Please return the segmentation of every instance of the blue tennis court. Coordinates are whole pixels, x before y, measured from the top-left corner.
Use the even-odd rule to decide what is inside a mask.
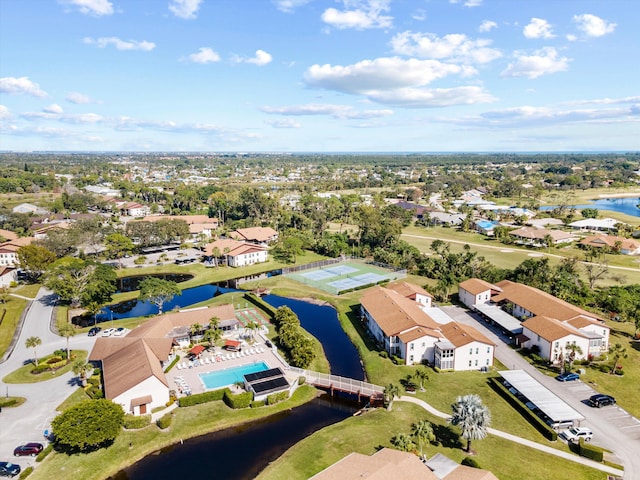
[[[349,278],[334,281],[327,284],[328,285],[335,288],[339,291],[342,291],[359,287],[360,286],[365,285],[365,283],[361,282]]]
[[[318,281],[324,280],[336,276],[336,274],[328,272],[325,270],[314,270],[310,271],[299,274],[306,278],[311,280]]]
[[[337,276],[342,275],[346,275],[360,271],[356,268],[344,265],[336,265],[338,266],[333,266],[328,268],[324,268],[322,271],[328,272],[332,274]]]
[[[385,276],[373,273],[366,273],[352,277],[352,279],[357,281],[363,284],[377,283],[385,280],[388,278]]]

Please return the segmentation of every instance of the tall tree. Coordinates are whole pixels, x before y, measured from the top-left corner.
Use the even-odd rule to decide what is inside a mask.
[[[41,345],[42,343],[41,339],[39,337],[35,336],[30,336],[32,337],[27,338],[25,344],[27,348],[33,348],[34,352],[34,357],[35,365],[38,366],[37,347]]]
[[[456,401],[452,406],[452,415],[449,421],[452,424],[460,427],[462,431],[462,437],[467,440],[466,452],[470,454],[472,440],[484,439],[487,435],[487,429],[491,422],[491,417],[489,409],[483,404],[479,395],[472,394],[462,396],[458,396]]]
[[[418,381],[419,385],[421,391],[425,391],[424,385],[424,381],[428,380],[429,378],[427,371],[423,369],[417,369],[414,375]]]
[[[90,364],[81,359],[77,359],[72,366],[72,372],[77,375],[79,379],[82,386],[85,387],[87,384],[87,377],[93,370],[93,365]]]
[[[139,283],[140,295],[140,300],[144,301],[148,301],[156,305],[159,310],[159,315],[161,315],[163,310],[163,305],[171,300],[176,296],[181,294],[181,290],[176,282],[165,280],[155,277],[147,277]]]
[[[593,290],[596,281],[604,277],[608,272],[608,262],[604,250],[595,248],[588,248],[585,254],[585,261],[583,264],[586,271],[590,289]]]
[[[417,440],[420,452],[421,458],[423,454],[423,444],[431,441],[435,440],[435,436],[433,430],[433,428],[430,422],[425,420],[420,421],[412,425],[412,434]]]
[[[401,451],[408,452],[415,450],[415,443],[412,441],[411,436],[405,433],[399,433],[393,437],[392,436],[391,442],[392,446]]]
[[[568,367],[568,371],[571,372],[573,364],[575,360],[577,354],[581,354],[583,353],[582,349],[579,345],[575,344],[568,344],[565,349],[569,352],[566,356],[566,360]]]
[[[384,389],[383,395],[387,404],[387,410],[391,410],[393,402],[395,398],[400,396],[401,392],[400,388],[397,384],[389,383]]]
[[[68,362],[71,360],[69,342],[70,337],[74,336],[76,332],[75,328],[69,323],[63,323],[58,329],[58,333],[66,339],[67,361]]]
[[[609,353],[613,356],[614,362],[613,368],[610,373],[614,375],[619,368],[621,359],[626,359],[628,356],[626,348],[620,343],[617,343],[609,348]]]
[[[49,266],[55,262],[57,258],[55,253],[42,246],[35,244],[31,244],[19,248],[16,252],[20,266],[23,270],[27,271],[32,278],[36,279],[42,275],[47,270]]]

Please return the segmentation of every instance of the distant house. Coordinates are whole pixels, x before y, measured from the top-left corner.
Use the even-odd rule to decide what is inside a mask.
[[[428,212],[427,207],[423,206],[411,202],[401,201],[397,201],[394,205],[404,210],[411,211],[414,217],[418,219],[422,219],[425,213]]]
[[[252,227],[250,228],[244,228],[238,229],[228,235],[237,240],[263,245],[267,245],[278,240],[278,232],[269,227]]]
[[[453,214],[441,212],[429,212],[429,223],[435,225],[443,225],[456,226],[461,224],[466,217],[466,215],[460,214]]]
[[[53,223],[45,224],[33,232],[34,239],[38,240],[47,238],[49,232],[53,230],[60,229],[66,230],[69,229],[70,225],[68,222],[57,222]]]
[[[150,215],[145,217],[141,220],[151,222],[163,220],[180,220],[185,222],[188,224],[191,241],[197,241],[199,236],[203,236],[208,239],[214,237],[215,232],[219,225],[218,218],[211,218],[206,215]]]
[[[150,207],[141,204],[136,202],[128,202],[119,209],[126,215],[132,217],[143,217],[150,214]]]
[[[205,256],[212,257],[216,256],[215,251],[219,252],[221,258],[223,258],[227,265],[234,267],[240,267],[268,261],[268,252],[267,247],[260,245],[228,238],[226,239],[219,239],[206,245],[204,249]]]
[[[31,214],[42,214],[47,213],[47,210],[29,203],[23,203],[12,208],[12,213]]]
[[[477,304],[490,303],[492,292],[501,292],[502,290],[498,287],[480,279],[473,278],[462,282],[459,285],[459,299],[466,307],[471,308]]]
[[[518,229],[510,231],[509,235],[517,239],[517,242],[525,245],[529,245],[538,247],[542,246],[546,246],[547,239],[551,239],[553,245],[557,245],[565,243],[570,243],[578,239],[576,236],[570,233],[559,230],[550,230],[542,228],[523,227]]]
[[[1,237],[6,241],[15,240],[20,237],[14,232],[7,230],[4,229],[0,229],[0,237]]]
[[[19,267],[19,260],[16,252],[23,246],[30,245],[34,238],[32,237],[20,237],[0,244],[0,266],[4,266]]]
[[[576,230],[585,231],[605,231],[616,230],[617,228],[618,221],[612,218],[596,219],[587,218],[573,222],[568,224],[568,226]]]
[[[600,234],[600,235],[589,236],[584,238],[580,243],[583,246],[598,248],[608,248],[626,255],[640,255],[640,241],[618,236]]]
[[[475,222],[475,228],[477,232],[487,236],[493,236],[495,227],[499,225],[499,223],[495,221],[486,220],[482,219],[484,220],[479,220]]]
[[[402,283],[387,288],[376,286],[366,292],[361,298],[361,318],[374,338],[379,342],[387,353],[403,359],[406,365],[418,364],[425,361],[443,369],[474,370],[493,365],[493,356],[494,344],[472,327],[458,325],[445,315],[438,315],[439,309],[426,307],[420,300],[425,301],[422,295],[405,295],[408,290]],[[483,344],[482,354],[474,354],[476,347],[480,350],[480,344]],[[487,347],[489,347],[490,361],[486,363]],[[474,343],[470,348],[469,342]],[[460,350],[472,348],[472,350]]]

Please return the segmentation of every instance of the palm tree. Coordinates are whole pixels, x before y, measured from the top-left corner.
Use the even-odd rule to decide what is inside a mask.
[[[452,404],[452,416],[449,421],[451,424],[459,426],[462,431],[462,438],[467,440],[466,452],[471,453],[471,440],[484,439],[487,435],[487,429],[491,422],[491,417],[489,409],[483,404],[479,395],[475,394],[470,394],[463,396],[457,396],[456,403]]]
[[[415,449],[415,445],[410,436],[404,433],[399,433],[391,439],[391,444],[397,449],[406,452],[410,452]]]
[[[190,330],[190,336],[193,337],[197,335],[197,334],[201,332],[203,327],[199,323],[195,323],[191,325]]]
[[[582,354],[583,352],[580,346],[575,344],[568,344],[565,349],[571,352],[567,355],[566,359],[568,366],[568,371],[571,372],[573,363],[576,357],[576,354]]]
[[[66,338],[67,361],[67,364],[71,360],[70,353],[69,342],[69,338],[75,335],[75,328],[69,323],[63,323],[58,329],[58,333]]]
[[[423,448],[422,450],[423,443],[428,442],[435,440],[435,437],[432,426],[430,422],[425,420],[420,421],[412,425],[412,435],[417,439],[420,452],[421,458],[423,454]]]
[[[255,321],[251,321],[246,324],[245,328],[251,332],[252,341],[255,337],[255,332],[260,328],[260,324]]]
[[[390,383],[384,389],[384,396],[386,401],[388,405],[387,409],[390,411],[392,406],[393,401],[395,398],[400,396],[400,386]]]
[[[419,369],[415,371],[414,377],[418,380],[420,389],[424,393],[425,389],[423,385],[425,380],[429,379],[428,373],[424,370],[423,369]]]
[[[93,371],[93,365],[90,364],[81,359],[78,359],[73,363],[72,368],[73,373],[78,376],[82,386],[85,387],[87,383],[87,377],[89,373]]]
[[[32,336],[32,337],[27,338],[25,344],[27,348],[32,348],[34,349],[34,353],[35,365],[38,366],[38,363],[37,352],[36,348],[42,344],[42,342],[40,338],[36,336]]]
[[[623,347],[621,343],[617,343],[609,348],[609,353],[613,355],[614,360],[614,364],[611,374],[615,374],[619,366],[620,359],[624,359],[628,357],[627,351],[625,347]]]

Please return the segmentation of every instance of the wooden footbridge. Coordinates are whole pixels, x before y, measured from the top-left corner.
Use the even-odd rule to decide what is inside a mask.
[[[357,395],[359,402],[363,398],[369,399],[370,403],[378,403],[383,401],[384,395],[384,388],[370,383],[345,377],[306,370],[294,367],[289,367],[288,371],[292,373],[305,378],[305,382],[320,388],[328,390],[332,396],[334,392],[342,392]]]

